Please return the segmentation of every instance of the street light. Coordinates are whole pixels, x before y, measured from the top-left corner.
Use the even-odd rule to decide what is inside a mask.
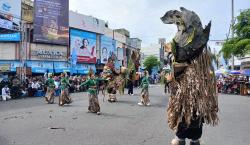
[[[233,28],[235,20],[234,19],[234,0],[230,1],[233,3],[231,3],[232,7],[232,15],[231,22],[231,26],[232,40],[234,37],[234,32]],[[232,66],[231,70],[234,70],[234,56],[232,56]]]

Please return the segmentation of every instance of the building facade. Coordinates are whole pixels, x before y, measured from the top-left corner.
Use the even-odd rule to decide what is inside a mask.
[[[20,10],[14,10],[16,11],[20,11],[19,25],[15,25],[16,31],[13,30],[14,26],[14,21],[10,21],[13,19],[0,18],[7,22],[12,23],[9,27],[0,24],[0,71],[5,72],[16,72],[16,68],[21,67],[29,67],[32,73],[38,73],[55,72],[53,73],[69,72],[77,74],[87,74],[89,69],[96,71],[101,71],[105,63],[105,57],[113,53],[117,56],[120,66],[122,65],[126,66],[132,50],[140,50],[141,46],[141,40],[137,38],[130,38],[130,34],[128,30],[122,29],[115,30],[108,28],[104,20],[82,14],[68,10],[68,1],[63,1],[57,4],[63,5],[60,15],[54,16],[52,18],[45,12],[41,16],[39,9],[41,5],[49,4],[49,0],[45,0],[41,3],[35,3],[30,0],[20,0]],[[6,15],[0,12],[0,16],[4,16]],[[47,15],[48,18],[42,17]],[[50,18],[50,21],[45,20]],[[55,22],[59,25],[54,25]],[[8,29],[12,26],[11,30]],[[8,34],[10,36],[4,36]]]

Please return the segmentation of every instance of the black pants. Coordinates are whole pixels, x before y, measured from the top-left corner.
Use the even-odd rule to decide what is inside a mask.
[[[194,120],[192,120],[190,125],[188,126],[183,122],[179,123],[176,134],[177,137],[181,139],[186,139],[186,138],[194,140],[199,140],[197,139],[201,138],[202,134],[202,126],[203,126],[201,121],[198,119]]]
[[[164,92],[167,93],[167,92],[170,93],[169,83],[165,82],[164,85],[165,83],[164,88]]]
[[[128,94],[133,94],[133,84],[128,84]]]

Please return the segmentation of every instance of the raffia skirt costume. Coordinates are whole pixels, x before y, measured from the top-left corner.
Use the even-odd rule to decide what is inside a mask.
[[[116,102],[117,101],[116,94],[116,87],[117,89],[116,85],[116,81],[114,78],[112,81],[111,79],[108,83],[107,90],[109,99],[108,97],[108,101],[110,102]]]
[[[171,96],[170,96],[167,110],[168,122],[170,128],[176,131],[176,135],[180,138],[199,139],[202,133],[202,124],[204,123],[214,125],[218,124],[218,118],[217,114],[218,110],[218,100],[216,92],[216,86],[214,74],[210,69],[211,59],[209,52],[205,51],[200,56],[196,58],[187,66],[182,74],[176,78],[170,83],[171,89]]]

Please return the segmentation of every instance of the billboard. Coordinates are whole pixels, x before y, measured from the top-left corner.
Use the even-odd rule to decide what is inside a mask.
[[[17,31],[20,29],[21,11],[21,0],[0,0],[0,41],[20,41],[20,33]]]
[[[104,35],[102,35],[101,38],[101,63],[105,63],[104,64],[108,62],[108,58],[111,57],[112,54],[115,54],[116,56],[116,45],[113,39]]]
[[[18,26],[20,26],[21,14],[21,0],[0,0],[0,11],[2,16],[3,16],[5,20],[9,20],[9,21],[13,22],[13,25]]]
[[[34,13],[34,34],[33,41],[37,42],[54,44],[67,45],[68,45],[68,41],[69,33],[68,34],[69,24],[68,12],[69,10],[69,1],[67,0],[35,0],[34,5],[35,12]]]
[[[71,55],[73,59],[76,55],[77,60],[75,61],[82,63],[96,63],[96,39],[97,35],[94,33],[78,30],[74,29],[70,29],[70,43]]]
[[[69,13],[69,26],[75,28],[83,30],[97,33],[102,34],[104,34],[105,22],[105,21],[95,18],[91,16],[88,16],[71,11]]]

